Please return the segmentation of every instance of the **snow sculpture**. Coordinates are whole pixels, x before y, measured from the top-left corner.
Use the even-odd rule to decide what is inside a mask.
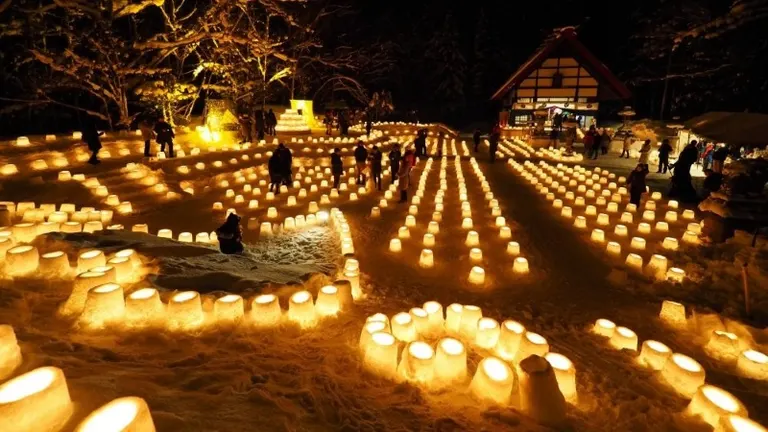
[[[22,362],[22,356],[15,333],[12,327],[8,325],[0,325],[0,381],[2,381],[9,377]]]
[[[730,393],[717,387],[710,385],[702,385],[696,392],[686,410],[689,415],[697,415],[712,427],[717,427],[722,417],[731,414],[747,417],[747,411],[743,404],[734,396]]]
[[[290,297],[289,301],[288,318],[303,328],[311,327],[316,324],[316,318],[315,307],[311,293],[307,291],[300,291],[295,293]]]
[[[515,384],[515,376],[510,366],[500,359],[492,356],[483,359],[478,365],[477,369],[469,387],[470,393],[478,399],[492,404],[505,405],[509,403],[512,390]]]
[[[526,358],[520,362],[520,382],[519,386],[521,407],[524,412],[539,423],[548,426],[558,428],[563,427],[566,422],[566,405],[564,397],[559,388],[556,376],[549,362],[537,354]]]
[[[680,394],[688,398],[692,397],[700,386],[704,384],[705,380],[705,371],[701,365],[691,358],[681,354],[673,353],[662,369],[662,376],[668,384]]]
[[[146,403],[143,399],[136,397],[123,397],[110,402],[93,412],[77,426],[75,432],[155,432],[155,427],[148,407]]]
[[[53,367],[41,367],[19,376],[5,383],[0,386],[0,430],[7,431],[59,431],[69,419],[73,411],[73,407],[64,375],[61,369]]]
[[[189,331],[198,329],[202,326],[204,318],[202,308],[200,296],[198,292],[192,291],[184,291],[176,294],[171,297],[167,308],[169,329],[177,331]]]

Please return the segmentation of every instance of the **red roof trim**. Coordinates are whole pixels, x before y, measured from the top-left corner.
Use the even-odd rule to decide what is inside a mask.
[[[589,68],[606,81],[616,95],[622,99],[630,99],[631,93],[625,85],[600,61],[576,38],[576,34],[571,27],[560,32],[558,36],[554,38],[538,51],[511,76],[497,91],[491,98],[491,100],[498,100],[512,87],[518,84],[527,77],[547,59],[549,54],[558,46],[562,43],[569,43],[574,50],[583,58]]]

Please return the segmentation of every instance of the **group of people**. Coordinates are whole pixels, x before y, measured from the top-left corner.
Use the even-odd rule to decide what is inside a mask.
[[[282,143],[281,142],[273,153],[268,162],[268,170],[270,178],[270,182],[269,191],[273,192],[277,196],[280,192],[280,187],[283,185],[290,188],[292,181],[292,153],[289,148]]]
[[[168,148],[168,157],[174,158],[173,138],[175,138],[175,134],[171,125],[162,119],[154,120],[150,118],[146,118],[139,122],[138,126],[144,141],[144,157],[152,157],[151,149],[151,142],[154,138],[160,146],[160,151],[165,153],[166,145]]]
[[[326,128],[326,135],[332,135],[335,128],[343,136],[348,136],[350,124],[355,123],[357,117],[355,112],[339,111],[327,110],[324,117],[323,122]]]
[[[589,159],[597,160],[599,154],[606,155],[609,150],[612,138],[607,129],[602,129],[602,131],[598,131],[594,125],[591,125],[589,129],[585,135],[583,140],[584,144],[585,156]]]
[[[374,187],[378,190],[382,191],[382,166],[383,154],[379,148],[374,145],[369,153],[362,141],[358,141],[357,145],[354,151],[356,179],[357,186],[366,186],[368,179],[367,173],[370,172]],[[406,149],[404,155],[401,151],[399,144],[395,144],[387,156],[390,162],[391,185],[397,180],[400,188],[400,202],[406,202],[409,183],[409,175],[416,162],[416,154],[412,149]],[[334,187],[338,189],[340,178],[344,171],[342,158],[337,147],[331,155],[332,172],[334,180]]]
[[[252,114],[243,113],[238,118],[241,130],[241,140],[244,142],[252,142],[254,138],[258,140],[264,139],[265,135],[276,135],[277,117],[271,108],[266,112],[259,110],[255,110]]]

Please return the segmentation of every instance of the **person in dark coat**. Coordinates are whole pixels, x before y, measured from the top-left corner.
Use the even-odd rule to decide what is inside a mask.
[[[272,191],[277,196],[280,192],[280,186],[282,181],[281,174],[283,166],[281,159],[282,152],[278,149],[276,149],[270,158],[268,162],[268,170],[270,178],[270,183],[269,190]]]
[[[271,108],[270,108],[266,115],[266,119],[265,119],[267,130],[267,134],[272,135],[276,135],[275,126],[276,128],[277,123],[277,119],[275,114]]]
[[[366,134],[369,138],[371,133],[372,127],[372,121],[370,113],[369,114],[366,119],[366,123],[365,126],[366,130]]]
[[[591,158],[593,145],[595,147],[595,138],[597,134],[596,130],[595,130],[594,126],[590,126],[589,130],[586,133],[583,139],[584,148],[584,152],[587,158]]]
[[[501,129],[498,123],[494,125],[491,133],[489,141],[489,151],[490,163],[495,163],[496,155],[500,138],[501,133]]]
[[[292,176],[292,153],[288,147],[284,144],[280,142],[279,146],[281,165],[281,177],[282,183],[291,188]]]
[[[409,148],[405,153],[397,174],[399,181],[400,198],[399,203],[408,203],[407,192],[409,186],[409,175],[412,168],[411,161],[415,161],[415,156]]]
[[[156,122],[154,130],[157,136],[157,141],[161,147],[160,151],[164,153],[166,145],[168,146],[168,157],[173,158],[174,156],[173,143],[173,139],[175,136],[173,129],[168,123],[161,119]]]
[[[371,164],[371,173],[374,184],[374,187],[381,191],[382,189],[381,183],[382,161],[383,154],[375,144],[370,154]]]
[[[399,144],[395,144],[392,149],[389,153],[388,156],[390,163],[391,183],[395,182],[401,161],[401,153]]]
[[[367,179],[365,174],[368,156],[368,152],[364,145],[362,141],[358,141],[354,152],[354,156],[356,164],[356,181],[357,185],[365,185]]]
[[[349,123],[348,114],[344,112],[341,112],[338,117],[338,124],[341,136],[348,136],[349,132]]]
[[[250,125],[251,119],[247,114],[243,113],[238,117],[238,121],[241,129],[241,142],[245,143],[246,142],[251,142],[252,138],[251,133],[251,123]]]
[[[659,165],[657,173],[662,173],[666,174],[669,169],[669,155],[672,149],[668,139],[664,139],[658,151],[659,159]]]
[[[266,127],[265,125],[266,121],[264,112],[261,110],[257,110],[255,114],[255,125],[257,132],[256,136],[259,141],[265,139],[265,131]]]
[[[678,197],[681,201],[690,202],[696,201],[697,197],[696,191],[692,184],[690,170],[693,164],[697,162],[698,156],[697,141],[694,140],[683,149],[679,156],[677,161],[671,166],[674,170],[671,180],[671,187],[669,193],[669,197]]]
[[[642,194],[646,192],[646,177],[649,172],[646,164],[638,164],[634,170],[630,174],[627,179],[627,183],[630,194],[630,203],[640,206],[640,203]]]
[[[331,170],[333,178],[333,188],[337,189],[339,188],[340,180],[344,170],[343,165],[343,161],[341,157],[339,148],[335,148],[331,156]]]
[[[414,141],[415,151],[415,157],[419,158],[425,156],[426,156],[426,132],[422,129],[417,132],[417,137]]]
[[[220,251],[225,254],[238,254],[244,252],[244,247],[242,241],[242,228],[240,225],[241,217],[234,213],[230,213],[227,218],[224,224],[222,225],[215,231],[219,241]]]
[[[475,153],[479,152],[479,147],[481,140],[481,132],[479,128],[476,128],[473,134],[474,150]]]
[[[153,122],[149,118],[145,118],[140,122],[138,126],[141,133],[144,141],[144,157],[151,157],[150,145],[152,140],[156,138],[153,128]]]
[[[98,158],[98,153],[102,147],[100,140],[100,136],[104,133],[98,131],[95,124],[90,122],[85,124],[82,133],[82,140],[88,147],[92,154],[88,161],[89,164],[95,165],[101,162]]]
[[[608,152],[610,146],[611,138],[607,129],[604,129],[602,135],[600,136],[600,140],[601,154],[605,156]]]

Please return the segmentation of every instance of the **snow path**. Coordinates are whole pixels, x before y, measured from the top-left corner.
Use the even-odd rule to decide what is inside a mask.
[[[732,392],[746,404],[753,419],[768,424],[768,390],[765,384],[735,377],[709,358],[690,334],[671,331],[656,319],[661,299],[651,292],[640,294],[615,287],[606,279],[612,268],[602,252],[589,246],[571,226],[554,213],[548,203],[500,160],[494,165],[479,161],[522,253],[530,262],[531,274],[521,277],[511,272],[513,258],[505,253],[507,240],[501,240],[468,157],[461,160],[475,229],[479,234],[487,282],[481,289],[466,282],[470,267],[457,190],[456,168],[452,153],[447,162],[447,181],[443,217],[434,249],[436,267],[424,270],[417,265],[423,236],[432,214],[441,160],[434,160],[415,226],[398,255],[387,249],[405,218],[409,206],[391,201],[378,220],[368,216],[384,193],[369,193],[356,202],[332,202],[344,211],[352,230],[367,297],[352,311],[308,331],[286,326],[274,330],[226,329],[188,337],[160,332],[90,334],[76,331],[55,315],[56,305],[68,295],[70,285],[29,280],[19,284],[0,283],[0,322],[14,326],[25,354],[25,371],[44,364],[64,368],[79,418],[116,396],[137,395],[147,400],[159,431],[414,431],[529,431],[543,430],[512,409],[481,411],[469,397],[458,392],[429,394],[407,384],[396,384],[363,371],[357,344],[364,318],[379,311],[391,315],[436,299],[446,307],[453,302],[481,306],[485,315],[498,320],[515,319],[547,338],[553,350],[573,360],[578,374],[579,405],[568,412],[574,431],[646,431],[705,430],[679,415],[688,403],[667,389],[654,374],[636,365],[632,355],[612,350],[606,341],[588,332],[595,318],[608,318],[637,332],[641,340],[656,339],[700,361],[708,371],[708,381]],[[273,292],[284,298],[303,286],[313,291],[329,280],[340,263],[337,244],[319,228],[261,240],[254,230],[246,233],[251,256],[224,260],[210,247],[180,243],[142,234],[48,236],[45,246],[65,249],[97,245],[110,251],[132,246],[153,260],[147,282],[166,289],[194,289],[208,294]],[[136,202],[136,215],[115,217],[128,228],[135,223],[149,223],[151,232],[167,226],[178,232],[210,231],[217,226],[223,214],[210,211],[213,202],[223,200],[224,188],[214,187],[212,179],[246,167],[263,168],[266,159],[248,161],[186,177],[176,174],[176,166],[231,159],[230,153],[208,153],[149,165],[160,170],[171,190],[180,192],[179,181],[190,178],[201,192],[172,202],[156,202],[137,184],[124,181],[119,169],[137,158],[109,161],[96,168],[72,169],[98,177],[111,190]],[[53,187],[16,178],[3,182],[2,199],[69,202],[99,206],[99,200],[77,183],[60,183]],[[309,200],[319,201],[320,190],[291,209],[276,203],[281,217],[305,213]],[[251,212],[239,205],[237,212],[262,219],[267,207],[260,197],[260,209]],[[327,163],[327,156],[297,157],[298,163]],[[481,355],[470,355],[470,371],[474,371]],[[423,161],[410,177],[415,184],[420,177]]]

